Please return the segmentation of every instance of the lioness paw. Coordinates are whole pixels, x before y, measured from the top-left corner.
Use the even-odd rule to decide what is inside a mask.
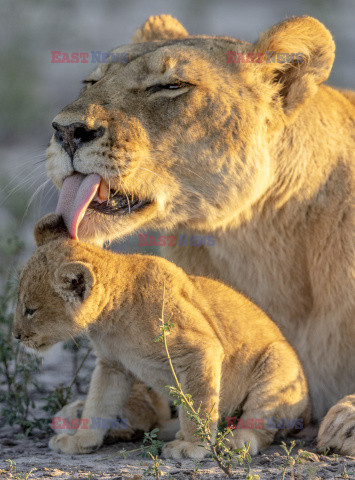
[[[162,456],[165,458],[181,459],[184,458],[197,459],[195,460],[202,459],[209,455],[209,451],[205,447],[201,446],[201,442],[199,443],[195,443],[179,440],[175,440],[165,444],[162,451]]]
[[[103,441],[97,441],[95,438],[87,436],[84,437],[79,435],[61,434],[55,436],[51,438],[49,442],[49,446],[52,450],[64,453],[71,454],[81,454],[90,453],[98,449],[101,445]]]
[[[319,450],[326,448],[333,449],[344,455],[355,456],[355,394],[345,397],[341,400],[329,410],[322,422],[319,429],[317,446]]]

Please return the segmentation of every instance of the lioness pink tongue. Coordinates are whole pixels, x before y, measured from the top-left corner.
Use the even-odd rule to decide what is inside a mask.
[[[83,218],[90,203],[94,198],[97,193],[102,178],[97,174],[91,174],[86,176],[82,174],[78,173],[66,178],[63,183],[55,213],[62,215],[65,224],[72,238],[78,239],[78,228],[80,223]]]

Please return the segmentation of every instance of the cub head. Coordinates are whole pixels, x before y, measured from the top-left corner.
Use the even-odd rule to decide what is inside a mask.
[[[38,222],[35,228],[35,237],[38,248],[24,268],[20,276],[18,294],[18,301],[13,324],[13,335],[28,347],[42,351],[46,351],[57,342],[67,340],[83,332],[88,324],[97,314],[97,309],[92,298],[95,287],[95,273],[90,263],[75,259],[80,256],[80,245],[69,239],[61,216],[49,214]]]
[[[169,16],[151,17],[134,35],[134,43],[114,49],[108,63],[102,63],[86,78],[79,98],[62,110],[53,120],[54,133],[47,151],[47,168],[50,176],[61,192],[57,212],[62,214],[72,236],[99,242],[115,239],[144,228],[171,229],[180,226],[193,230],[210,231],[226,225],[246,212],[274,187],[276,172],[285,171],[289,166],[279,164],[273,153],[286,124],[294,121],[302,107],[315,95],[320,84],[327,79],[333,63],[335,46],[330,33],[321,23],[310,17],[297,17],[286,20],[268,30],[253,44],[225,37],[189,36],[181,24]]]

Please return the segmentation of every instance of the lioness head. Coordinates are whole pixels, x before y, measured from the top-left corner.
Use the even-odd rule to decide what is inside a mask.
[[[61,217],[54,214],[49,214],[38,222],[35,228],[35,236],[36,242],[39,247],[24,268],[20,276],[18,301],[13,324],[13,334],[15,338],[19,339],[28,347],[41,351],[45,351],[59,341],[65,341],[83,332],[89,321],[97,316],[96,280],[94,271],[89,262],[77,261],[76,256],[76,250],[81,248],[79,243],[69,239]]]
[[[53,121],[55,131],[47,151],[47,169],[52,180],[62,191],[57,211],[62,214],[73,237],[79,236],[99,242],[120,237],[142,228],[171,229],[177,226],[203,231],[225,226],[232,220],[241,217],[274,187],[276,172],[283,171],[284,166],[278,164],[274,151],[286,124],[295,120],[300,109],[316,92],[320,83],[328,78],[334,58],[334,43],[328,30],[315,19],[308,17],[292,18],[272,27],[253,44],[225,37],[189,36],[180,24],[168,15],[150,18],[135,34],[134,43],[117,48],[113,52],[126,59],[125,63],[102,63],[84,81],[84,87],[78,99],[62,110]],[[230,52],[255,54],[252,63],[229,63],[227,59]],[[270,60],[270,52],[284,54]]]

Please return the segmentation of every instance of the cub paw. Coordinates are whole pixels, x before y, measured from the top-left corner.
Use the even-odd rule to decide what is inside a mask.
[[[77,400],[66,405],[52,417],[52,429],[57,430],[53,425],[53,420],[58,419],[61,425],[64,421],[71,425],[72,425],[72,421],[75,419],[79,420],[81,416],[81,410],[83,409],[84,403],[82,400]],[[74,428],[66,428],[66,433],[73,435],[77,432],[77,428],[73,427]]]
[[[209,455],[209,450],[200,445],[202,443],[195,443],[184,441],[179,440],[175,440],[165,444],[162,451],[162,455],[164,458],[181,459],[186,458],[199,460],[204,458]]]
[[[257,455],[262,448],[266,448],[271,442],[271,441],[266,444],[262,442],[258,435],[254,431],[247,429],[240,429],[232,431],[234,433],[229,434],[226,439],[230,446],[230,448],[237,449],[247,448],[250,442],[250,445],[248,451],[251,456]]]
[[[184,439],[184,435],[182,431],[183,430],[179,430],[176,434],[175,437],[178,441],[179,440],[183,441]]]
[[[90,453],[96,450],[100,447],[102,442],[98,442],[93,438],[83,438],[78,435],[60,434],[51,438],[49,442],[49,446],[52,450],[64,453],[71,454],[81,454]]]
[[[330,409],[321,423],[318,434],[317,443],[318,450],[321,450],[325,448],[333,449],[344,455],[355,456],[355,394],[345,397]]]

